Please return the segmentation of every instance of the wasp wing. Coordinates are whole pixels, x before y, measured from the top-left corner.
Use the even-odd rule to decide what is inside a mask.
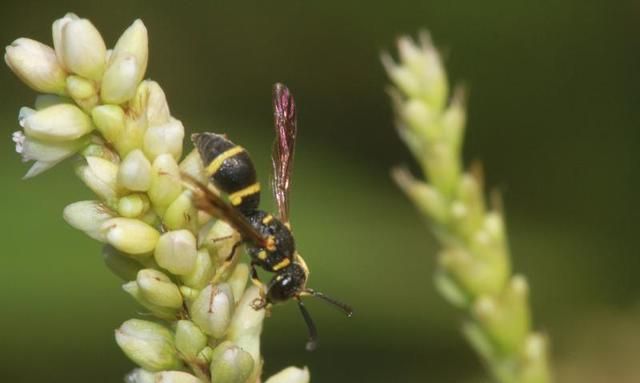
[[[276,137],[274,142],[272,154],[273,176],[272,187],[279,213],[279,219],[285,223],[289,223],[289,194],[294,155],[295,143],[297,131],[296,110],[294,99],[288,88],[284,84],[276,83],[273,88],[273,98],[274,122]]]
[[[247,220],[243,215],[215,193],[208,187],[192,176],[184,172],[181,174],[184,185],[193,193],[192,198],[197,209],[201,210],[215,217],[222,219],[228,223],[238,231],[243,239],[251,242],[264,248],[267,244],[266,240],[260,234]]]

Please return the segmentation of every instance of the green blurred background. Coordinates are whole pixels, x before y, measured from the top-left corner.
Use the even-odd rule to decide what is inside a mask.
[[[554,359],[562,382],[640,382],[637,360],[640,353],[640,255],[637,244],[640,147],[640,3],[636,1],[569,0],[429,1],[364,2],[283,0],[279,1],[58,1],[3,1],[0,7],[0,41],[6,44],[23,35],[51,44],[50,24],[69,10],[94,21],[110,47],[134,18],[142,18],[149,30],[151,55],[148,76],[163,85],[174,115],[191,131],[222,131],[250,150],[264,182],[270,173],[269,156],[272,141],[270,84],[282,80],[294,91],[299,107],[299,136],[292,205],[298,244],[312,271],[311,285],[352,304],[357,312],[351,320],[321,303],[309,302],[321,334],[319,349],[313,353],[304,352],[305,328],[294,304],[277,307],[265,324],[263,349],[269,374],[291,364],[310,366],[314,382],[477,382],[484,373],[458,331],[462,314],[449,307],[435,292],[432,282],[436,245],[417,213],[389,180],[389,167],[412,160],[394,133],[379,53],[393,47],[396,36],[428,28],[444,54],[450,79],[469,88],[469,123],[465,151],[466,160],[479,159],[485,164],[488,184],[499,188],[504,195],[515,269],[529,276],[536,327],[551,335]],[[35,95],[5,68],[0,71],[0,100],[2,189],[0,230],[4,247],[0,260],[0,382],[118,382],[132,366],[113,341],[113,329],[140,310],[120,289],[120,281],[101,264],[100,245],[65,224],[60,213],[67,203],[91,197],[66,164],[25,183],[20,179],[26,168],[15,153],[9,136],[17,127],[18,108],[32,103]]]

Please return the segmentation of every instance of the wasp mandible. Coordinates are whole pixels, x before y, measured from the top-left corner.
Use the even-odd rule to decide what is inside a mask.
[[[261,287],[261,297],[252,304],[255,310],[267,308],[274,304],[295,299],[309,331],[309,339],[305,348],[312,351],[317,345],[317,329],[301,298],[308,296],[317,297],[339,308],[351,317],[353,311],[350,307],[306,286],[309,270],[303,258],[297,252],[289,218],[289,200],[297,127],[295,102],[289,90],[284,84],[276,83],[273,88],[274,123],[276,135],[272,152],[273,179],[272,188],[278,210],[277,217],[260,209],[260,185],[257,179],[255,167],[247,151],[220,134],[210,133],[193,134],[192,140],[200,155],[208,180],[214,187],[227,195],[228,203],[208,186],[201,183],[189,175],[183,174],[187,186],[192,190],[194,202],[197,208],[226,221],[240,233],[242,242],[251,258],[251,277],[254,283]],[[256,266],[276,274],[266,285],[259,280]],[[232,250],[230,258],[236,253]]]

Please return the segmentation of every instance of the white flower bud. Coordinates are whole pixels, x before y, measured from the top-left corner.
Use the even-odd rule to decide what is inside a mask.
[[[26,38],[19,38],[10,45],[6,47],[6,52],[4,57],[5,61],[10,68],[23,82],[36,91],[46,93],[65,94],[65,81],[66,73],[62,67],[58,62],[54,50],[48,46],[34,40]]]
[[[196,265],[197,252],[196,247],[196,240],[193,234],[187,230],[177,230],[164,233],[159,239],[154,253],[156,261],[160,266],[174,274],[183,275],[191,273]]]
[[[123,55],[111,63],[107,69],[103,77],[100,95],[102,99],[105,103],[120,104],[128,101],[133,98],[141,76],[141,68],[135,56],[131,55]]]
[[[265,310],[256,310],[251,306],[254,300],[260,297],[260,292],[259,288],[255,286],[251,286],[245,292],[237,306],[228,331],[227,338],[229,340],[250,354],[254,360],[260,360],[260,335],[265,314]]]
[[[120,136],[114,141],[114,145],[120,154],[124,156],[133,150],[138,149],[142,149],[144,138],[144,134],[147,128],[146,121],[142,118],[136,118],[127,113],[124,120],[124,129]]]
[[[166,328],[158,324],[147,321],[135,319],[131,319],[123,323],[119,329],[115,332],[116,341],[125,354],[133,361],[145,369],[151,371],[158,371],[178,368],[181,364],[176,351],[172,333]]]
[[[101,105],[92,109],[91,114],[97,129],[107,141],[114,142],[120,138],[125,128],[125,118],[124,111],[118,105]]]
[[[62,53],[62,31],[65,25],[69,22],[73,20],[77,20],[80,18],[73,13],[68,13],[63,17],[56,20],[52,25],[52,29],[53,43],[56,55],[60,64],[64,67],[64,59]]]
[[[175,199],[168,207],[163,216],[163,224],[170,230],[186,229],[195,228],[197,225],[197,211],[193,204],[191,197],[191,191],[186,190]]]
[[[182,161],[179,166],[181,171],[193,177],[197,180],[204,184],[208,183],[207,182],[207,176],[204,170],[201,158],[197,149],[193,149]]]
[[[172,155],[177,161],[181,157],[184,135],[184,128],[181,122],[175,119],[171,119],[168,123],[157,126],[150,126],[147,130],[145,134],[143,147],[146,155],[153,160],[159,155],[167,153]]]
[[[169,108],[164,91],[157,82],[150,80],[145,80],[138,86],[135,97],[130,104],[130,109],[133,114],[137,116],[146,116],[147,123],[152,126],[161,125],[169,122],[170,116]]]
[[[177,285],[172,282],[168,276],[158,270],[150,269],[143,269],[138,272],[136,281],[144,298],[149,302],[158,306],[172,308],[180,308],[183,302],[182,297]]]
[[[74,100],[78,104],[86,110],[90,110],[97,104],[98,100],[97,91],[95,83],[82,77],[73,75],[66,78],[66,88],[67,92]]]
[[[204,238],[202,245],[206,247],[217,260],[221,262],[229,258],[232,254],[234,247],[241,239],[239,233],[229,224],[222,220],[217,220],[212,226]]]
[[[140,255],[145,255],[149,254],[153,251],[160,236],[159,232],[155,229],[147,224],[137,219],[125,218],[115,218],[105,221],[100,229],[104,234],[108,242],[117,249],[129,254]]]
[[[118,194],[119,190],[117,183],[118,166],[110,161],[99,157],[91,156],[87,156],[85,164],[79,164],[76,168],[76,173],[86,185],[100,197],[110,203],[114,201]]]
[[[143,295],[141,290],[136,281],[130,281],[122,286],[123,290],[130,295],[140,304],[151,312],[155,316],[161,319],[172,321],[176,319],[177,314],[177,310],[172,308],[163,307],[150,303]]]
[[[38,139],[56,142],[74,140],[90,132],[94,127],[89,116],[76,106],[69,104],[59,104],[37,111],[19,120],[27,135]]]
[[[118,182],[127,189],[137,191],[147,191],[151,184],[152,175],[151,164],[140,149],[136,149],[127,154],[119,167],[118,176]]]
[[[249,274],[249,266],[244,263],[239,263],[235,268],[232,273],[229,277],[227,281],[231,287],[235,301],[238,302],[241,298],[244,292],[247,285]]]
[[[253,371],[255,363],[250,354],[240,348],[232,343],[227,341],[222,343],[215,348],[212,352],[210,369],[211,373],[211,383],[234,383],[247,382]]]
[[[191,318],[200,328],[203,332],[216,338],[222,338],[227,333],[234,309],[234,301],[230,286],[224,282],[215,286],[209,285],[201,291],[198,297],[190,307]]]
[[[124,217],[131,218],[139,217],[147,211],[151,204],[145,194],[139,193],[134,193],[123,197],[118,200],[117,210],[120,215]]]
[[[114,217],[114,213],[98,201],[80,201],[68,205],[64,208],[63,217],[68,224],[75,228],[84,232],[90,237],[102,242],[106,242],[106,237],[100,229],[103,223]]]
[[[198,354],[207,344],[207,337],[192,321],[186,320],[181,320],[177,322],[175,333],[175,341],[177,350],[184,356],[190,359],[196,358]]]
[[[141,368],[136,368],[125,376],[124,383],[156,383],[155,374],[151,372],[145,370]]]
[[[205,383],[193,375],[185,372],[179,371],[164,371],[157,373],[155,379],[155,383]]]
[[[73,19],[66,21],[62,27],[62,38],[60,42],[61,54],[64,65],[67,69],[73,72],[89,79],[99,81],[103,76],[105,65],[106,47],[103,39],[99,32],[89,20],[85,19]]]
[[[294,367],[288,367],[274,375],[269,378],[265,383],[309,383],[310,379],[310,375],[308,369],[305,367],[302,369]]]
[[[184,275],[181,279],[185,285],[197,289],[203,289],[211,280],[215,273],[215,269],[211,261],[211,257],[206,249],[200,249],[197,253],[195,266],[189,274]]]
[[[124,56],[134,56],[137,62],[140,67],[138,71],[139,75],[136,81],[136,83],[140,82],[144,76],[146,70],[148,59],[148,35],[147,30],[143,22],[138,18],[120,37],[112,51],[109,58],[109,65]]]
[[[156,210],[162,214],[168,207],[182,192],[182,183],[178,166],[174,158],[168,154],[164,154],[157,157],[153,163],[152,168],[152,181],[148,193],[150,199]]]

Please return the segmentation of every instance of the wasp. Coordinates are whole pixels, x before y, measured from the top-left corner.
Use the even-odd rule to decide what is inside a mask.
[[[192,140],[201,158],[208,180],[215,188],[205,185],[183,173],[183,178],[192,191],[194,203],[198,209],[224,220],[240,233],[241,241],[235,245],[244,244],[251,259],[250,265],[252,282],[261,287],[261,297],[252,303],[252,307],[257,310],[269,308],[274,304],[295,299],[308,328],[309,338],[306,346],[307,350],[313,350],[317,344],[317,332],[315,324],[302,301],[303,296],[317,297],[337,307],[350,317],[352,313],[351,307],[306,286],[309,275],[309,270],[304,260],[297,251],[289,217],[289,199],[297,128],[296,107],[292,94],[284,84],[276,83],[273,88],[274,123],[276,135],[272,152],[272,164],[273,168],[272,189],[278,210],[277,217],[260,209],[260,185],[257,179],[255,167],[248,152],[242,147],[233,143],[224,135],[207,132],[193,135]],[[275,274],[265,286],[259,279],[256,266]],[[220,191],[227,195],[227,201],[214,191]],[[235,255],[235,246],[228,260]]]

